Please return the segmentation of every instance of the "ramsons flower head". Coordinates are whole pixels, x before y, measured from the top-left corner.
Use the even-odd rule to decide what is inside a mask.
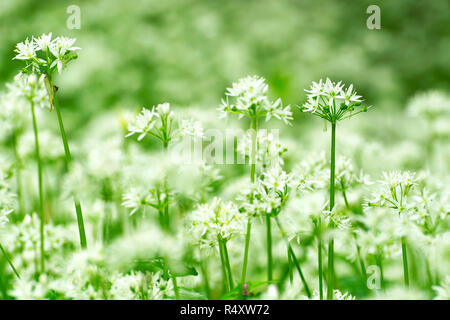
[[[257,148],[256,159],[256,163],[261,165],[265,167],[269,167],[276,164],[280,164],[283,165],[284,163],[282,156],[288,150],[280,141],[278,135],[273,132],[269,132],[266,130],[258,130],[256,141]],[[239,143],[237,149],[241,154],[250,158],[252,149],[252,133],[249,131],[244,135],[240,137]]]
[[[191,213],[189,220],[190,228],[190,233],[195,242],[199,243],[201,246],[212,247],[220,240],[224,240],[226,241],[236,236],[244,233],[244,227],[246,220],[246,216],[239,211],[236,205],[232,202],[226,202],[216,197],[209,203],[199,205],[197,209]]]
[[[164,103],[153,107],[151,110],[144,108],[142,110],[138,115],[135,120],[128,124],[128,130],[129,132],[126,137],[131,136],[135,134],[139,134],[138,141],[140,141],[148,134],[158,139],[164,144],[168,144],[172,141],[180,138],[184,136],[191,136],[195,138],[203,138],[204,136],[203,129],[200,123],[191,119],[183,119],[177,128],[174,123],[174,113],[170,109],[170,103]]]
[[[409,198],[411,192],[417,184],[416,173],[408,171],[403,172],[397,171],[392,171],[390,172],[383,172],[383,179],[378,182],[381,186],[380,190],[376,191],[373,196],[373,199],[367,202],[367,207],[381,207],[394,209],[399,213],[411,213],[415,208],[414,202],[412,202]]]
[[[10,95],[15,96],[18,100],[23,99],[27,103],[32,103],[36,106],[44,108],[50,108],[49,97],[45,86],[44,75],[38,75],[34,73],[28,74],[21,72],[15,76],[14,81],[7,84],[7,86]]]
[[[362,105],[362,97],[358,95],[354,89],[352,83],[349,87],[345,88],[341,81],[337,83],[328,78],[324,81],[321,79],[318,83],[314,81],[309,91],[305,90],[307,93],[307,100],[303,105],[299,107],[302,112],[310,112],[332,123],[352,117],[362,112],[366,112],[370,108]]]
[[[60,73],[67,64],[78,57],[78,52],[81,48],[74,46],[76,39],[65,37],[57,37],[52,40],[52,33],[44,34],[37,38],[33,37],[31,40],[27,39],[23,42],[17,44],[15,51],[17,54],[14,59],[26,61],[26,65],[24,69],[27,72],[42,74],[50,76],[56,70]]]
[[[248,215],[268,215],[277,216],[288,201],[289,197],[292,192],[301,191],[305,190],[309,188],[309,183],[303,176],[292,173],[288,173],[282,169],[280,165],[276,164],[262,173],[250,190],[245,190],[238,199],[242,202],[242,208]]]
[[[266,83],[264,78],[255,76],[248,76],[248,77],[241,79],[237,82],[233,83],[232,87],[227,89],[226,95],[226,99],[222,99],[222,103],[219,109],[222,118],[227,116],[230,114],[237,114],[241,118],[245,116],[247,117],[254,118],[265,117],[267,121],[272,118],[276,118],[283,121],[288,125],[292,119],[292,113],[289,106],[283,106],[280,98],[273,102],[268,98],[268,86]]]

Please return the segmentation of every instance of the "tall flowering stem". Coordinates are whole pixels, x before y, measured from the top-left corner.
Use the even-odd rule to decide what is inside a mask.
[[[411,192],[417,184],[417,178],[415,177],[415,173],[407,171],[405,172],[392,171],[392,172],[383,172],[383,180],[379,182],[382,186],[381,191],[375,194],[375,197],[367,203],[367,207],[382,207],[392,209],[398,213],[399,221],[404,220],[406,223],[412,217],[417,209],[416,206],[410,203],[408,198]],[[405,286],[409,287],[409,273],[407,251],[407,235],[404,230],[400,230],[401,234],[400,239],[402,252],[403,274]]]
[[[43,76],[51,111],[55,105],[60,130],[65,152],[66,168],[70,168],[72,160],[60,111],[59,106],[56,102],[56,88],[53,83],[52,76],[55,72],[61,73],[68,63],[73,60],[77,59],[80,48],[73,46],[77,39],[62,37],[57,37],[52,40],[52,33],[44,34],[37,38],[33,37],[31,41],[27,39],[23,42],[17,44],[15,52],[18,54],[13,58],[27,63],[22,72],[36,74]],[[81,248],[87,248],[85,231],[81,207],[80,203],[74,194],[74,200],[80,237]]]
[[[196,139],[204,139],[203,129],[200,123],[191,119],[182,120],[179,126],[175,129],[174,120],[174,112],[170,110],[170,103],[163,103],[152,107],[151,110],[143,108],[136,118],[128,124],[128,133],[126,137],[132,136],[139,133],[137,140],[140,141],[149,135],[157,139],[162,143],[164,154],[167,158],[170,143],[187,136]],[[158,210],[161,226],[165,230],[170,230],[170,218],[169,214],[170,196],[170,191],[168,185],[168,177],[165,173],[162,182],[162,187],[156,188],[155,192],[157,196],[155,200],[153,195],[147,194],[141,199],[136,199],[139,201],[128,201],[124,195],[124,205],[133,209],[133,214],[141,205],[150,206]],[[163,194],[165,198],[161,199]]]
[[[331,213],[334,207],[335,199],[335,149],[336,129],[336,125],[335,121],[332,125],[331,139],[330,178],[329,201],[329,210]],[[334,240],[332,236],[328,243],[328,261],[327,298],[329,300],[333,299],[334,283]]]
[[[257,116],[251,119],[252,138],[251,145],[252,143],[251,152],[251,163],[250,180],[253,185],[255,183],[256,169],[256,164],[257,142],[258,120]],[[246,274],[247,270],[249,249],[251,233],[251,218],[249,215],[248,219],[246,231],[245,244],[243,266],[241,280],[242,284],[246,282]],[[253,196],[251,196],[250,201],[252,204],[253,200]]]
[[[44,227],[45,223],[44,200],[43,184],[42,161],[40,155],[40,149],[38,131],[36,118],[34,101],[30,99],[30,104],[32,116],[33,129],[35,140],[35,151],[38,170],[38,178],[39,200],[39,205],[40,227],[40,266],[42,274],[45,270],[45,240]]]
[[[56,98],[56,91],[55,96],[53,101],[58,120],[59,127],[64,148],[65,154],[65,160],[67,169],[71,168],[72,162],[72,158],[65,130],[63,120],[61,115],[60,108],[58,101]],[[76,211],[78,227],[81,247],[84,249],[87,248],[87,243],[84,222],[81,205],[76,195],[74,193],[73,198]]]
[[[337,122],[343,120],[350,118],[360,113],[368,111],[368,107],[361,106],[362,99],[353,89],[353,84],[344,90],[344,85],[340,82],[336,83],[327,78],[326,81],[313,82],[310,90],[304,90],[308,93],[307,98],[307,102],[300,106],[300,110],[304,112],[309,112],[325,120],[325,129],[327,122],[331,123],[331,150],[329,204],[329,209],[331,213],[335,203],[335,158],[336,126]],[[335,280],[334,263],[334,238],[331,236],[328,243],[328,268],[327,291],[327,299],[333,299],[334,284]]]
[[[227,89],[226,95],[226,99],[223,99],[220,107],[221,117],[227,117],[228,115],[235,114],[240,118],[245,117],[251,119],[251,124],[252,134],[250,162],[251,163],[250,178],[252,185],[255,183],[256,173],[256,163],[258,127],[258,118],[265,117],[266,121],[275,118],[281,120],[288,125],[292,119],[292,113],[289,106],[283,106],[280,98],[275,101],[271,101],[268,96],[268,87],[264,78],[255,76],[249,76],[233,83],[232,87]],[[253,213],[249,212],[246,232],[243,265],[241,280],[242,285],[246,283],[246,278],[251,231],[251,217]],[[271,253],[269,252],[271,240],[271,235],[268,231],[268,272],[269,280],[271,277]],[[270,219],[267,219],[268,226],[267,230],[270,231]],[[252,195],[249,202],[253,202]]]

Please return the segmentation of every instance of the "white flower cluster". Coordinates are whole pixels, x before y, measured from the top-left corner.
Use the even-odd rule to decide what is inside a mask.
[[[415,173],[407,171],[403,172],[397,171],[393,171],[389,172],[383,172],[383,180],[378,181],[382,188],[374,194],[374,198],[367,203],[367,207],[384,207],[394,209],[400,213],[407,211],[411,209],[411,204],[408,200],[408,196],[410,192],[417,184]]]
[[[259,130],[257,134],[257,139],[256,146],[257,144],[256,163],[260,164],[265,167],[274,165],[279,164],[283,165],[284,161],[282,157],[285,152],[288,151],[286,147],[282,145],[277,136],[271,133],[266,130]],[[237,148],[238,152],[239,152],[245,156],[251,157],[252,146],[252,142],[253,138],[251,132],[247,132],[246,134],[241,137]]]
[[[155,106],[150,110],[143,108],[140,113],[133,122],[129,123],[127,137],[135,134],[139,134],[137,141],[140,141],[148,134],[158,139],[165,144],[167,144],[176,139],[187,135],[192,136],[195,138],[204,138],[203,129],[200,123],[190,119],[181,121],[179,128],[175,130],[173,127],[174,117],[174,113],[170,109],[170,103],[164,103]]]
[[[191,226],[190,233],[194,240],[196,242],[205,247],[213,247],[220,240],[227,241],[234,237],[244,233],[244,226],[246,222],[246,216],[242,214],[234,203],[230,202],[225,202],[216,197],[209,203],[199,205],[197,209],[191,213],[189,221]]]
[[[109,293],[110,299],[121,300],[159,300],[166,299],[169,297],[174,297],[173,284],[171,279],[165,280],[163,277],[161,272],[153,273],[155,274],[138,272],[133,272],[130,274],[118,274],[111,280],[112,284]]]
[[[366,112],[368,108],[361,106],[362,98],[354,91],[352,83],[346,90],[341,82],[336,83],[327,78],[326,81],[313,82],[310,90],[304,90],[308,93],[307,98],[307,102],[300,106],[301,111],[306,112],[310,112],[332,123],[349,118],[362,112]]]
[[[264,172],[263,172],[254,185],[252,190],[245,191],[238,199],[238,200],[242,201],[242,208],[250,215],[262,215],[268,214],[273,216],[277,216],[286,203],[292,191],[297,191],[304,190],[309,188],[309,183],[305,180],[303,176],[285,172],[279,165],[275,165]]]
[[[27,62],[25,69],[30,72],[47,75],[51,75],[57,69],[59,73],[72,60],[77,59],[77,51],[81,50],[80,48],[74,46],[76,39],[65,37],[57,37],[52,40],[52,33],[44,34],[37,38],[33,37],[31,41],[27,39],[23,42],[17,44],[15,51],[18,54],[13,58]]]
[[[264,78],[255,76],[250,76],[245,78],[244,78],[233,84],[231,88],[228,88],[226,94],[227,98],[226,100],[222,99],[222,103],[219,109],[222,118],[230,114],[238,114],[239,118],[246,116],[252,118],[266,117],[266,122],[272,118],[276,118],[283,121],[288,125],[293,118],[290,106],[283,107],[281,99],[278,99],[274,102],[270,101],[268,97],[268,86],[266,83]],[[230,102],[230,97],[233,102]]]
[[[429,120],[433,120],[438,118],[438,117],[450,114],[450,96],[440,91],[427,91],[429,92],[420,93],[413,97],[409,103],[407,108],[409,113],[413,116],[418,117],[424,117]]]
[[[371,183],[369,176],[364,174],[362,170],[360,170],[359,174],[357,173],[353,162],[351,159],[344,156],[340,156],[336,159],[335,172],[335,184],[338,189],[347,190],[353,187],[358,184],[370,185]]]
[[[20,73],[15,76],[13,83],[7,83],[8,93],[12,97],[16,97],[14,99],[19,106],[24,104],[23,102],[31,103],[42,108],[50,108],[49,97],[45,86],[44,75],[38,77],[35,73],[29,74]],[[24,99],[23,100],[21,104],[20,99]]]
[[[158,209],[162,209],[166,195],[158,190],[152,189],[148,191],[139,189],[132,186],[128,191],[124,193],[122,205],[126,208],[132,209],[130,216],[137,212],[140,208],[151,207]]]

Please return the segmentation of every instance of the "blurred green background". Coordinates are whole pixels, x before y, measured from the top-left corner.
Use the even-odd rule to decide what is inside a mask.
[[[281,122],[260,123],[262,128],[279,126],[283,143],[287,143],[286,168],[292,168],[311,151],[329,151],[329,132],[322,133],[323,123],[316,117],[301,113],[295,108],[306,100],[304,89],[308,89],[313,81],[328,77],[354,86],[372,108],[370,112],[338,124],[337,153],[352,158],[357,169],[363,169],[377,181],[384,170],[417,170],[428,169],[441,184],[434,191],[446,195],[442,186],[448,186],[450,167],[450,108],[431,121],[420,115],[414,118],[407,111],[411,99],[418,93],[436,90],[445,93],[437,102],[449,107],[450,75],[450,1],[446,0],[194,0],[84,0],[0,0],[0,93],[20,70],[22,62],[13,60],[15,44],[33,36],[53,32],[53,36],[77,37],[76,45],[82,48],[78,60],[70,63],[67,70],[55,78],[64,119],[74,157],[83,170],[70,173],[68,185],[84,190],[87,196],[81,196],[88,226],[94,228],[113,204],[117,206],[118,217],[128,217],[128,212],[120,206],[123,181],[136,178],[123,168],[127,156],[131,162],[148,165],[150,171],[158,171],[163,161],[138,153],[132,147],[130,154],[123,154],[122,146],[137,146],[133,138],[125,139],[126,130],[121,131],[118,114],[124,113],[122,120],[139,109],[169,101],[178,114],[181,108],[192,117],[201,120],[206,129],[240,126],[247,128],[248,124],[232,120],[217,120],[217,108],[226,90],[233,82],[248,75],[260,75],[268,80],[271,99],[281,97],[285,104],[291,104],[295,119],[292,127],[282,126]],[[46,210],[56,226],[75,221],[70,197],[62,204],[59,197],[63,195],[63,152],[54,113],[45,112],[38,117],[40,128],[48,131],[42,140],[45,169],[45,185],[49,206]],[[32,137],[24,134],[19,152],[24,159],[24,179],[27,183],[25,194],[34,195],[25,208],[37,208],[35,167],[26,161],[34,161]],[[248,167],[234,166],[219,166],[224,178],[211,194],[232,198]],[[381,7],[381,30],[369,30],[366,25],[368,7],[374,3]],[[70,14],[66,11],[72,4],[81,8],[81,30],[70,30],[66,24]],[[6,134],[0,134],[2,154],[12,154],[10,143]],[[142,147],[157,151],[160,146],[152,140],[139,143]],[[200,183],[179,178],[183,188],[199,187]],[[435,267],[445,270],[450,260],[438,251],[442,262]],[[193,208],[180,202],[178,210],[180,217]],[[341,279],[344,288],[352,286],[353,276]],[[240,261],[242,252],[237,241],[234,261]],[[419,107],[425,109],[434,101],[426,97]],[[15,233],[10,233],[9,248],[16,242]],[[439,243],[448,251],[448,244],[438,239]],[[257,273],[263,274],[262,269],[255,263]],[[352,200],[362,204],[363,196]],[[12,222],[22,220],[13,215]],[[120,235],[114,228],[113,237]],[[264,258],[255,251],[256,258]]]
[[[333,79],[355,84],[357,89],[377,110],[389,113],[393,109],[403,108],[408,97],[419,91],[434,88],[447,90],[450,77],[450,64],[448,60],[450,45],[449,0],[362,1],[348,0],[244,0],[173,0],[169,1],[139,0],[130,1],[94,0],[87,1],[35,0],[2,0],[0,4],[0,82],[10,81],[21,67],[20,61],[11,61],[15,44],[31,36],[51,32],[77,38],[77,45],[83,48],[79,58],[57,81],[65,89],[60,94],[64,107],[73,111],[69,128],[73,129],[104,110],[115,108],[137,108],[167,101],[180,106],[200,105],[205,108],[216,108],[226,88],[234,81],[249,74],[256,74],[267,78],[274,96],[281,96],[286,104],[299,104],[305,100],[304,89],[314,80],[327,76]],[[367,7],[375,3],[381,7],[381,30],[370,30],[366,27]],[[66,25],[69,15],[65,10],[73,4],[81,8],[81,30],[69,30]]]

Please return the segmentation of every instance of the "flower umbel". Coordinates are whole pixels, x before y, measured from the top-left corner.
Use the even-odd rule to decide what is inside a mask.
[[[352,83],[346,90],[341,81],[336,83],[327,78],[326,81],[313,82],[310,90],[304,90],[308,93],[306,102],[301,106],[299,106],[300,110],[304,112],[310,112],[332,123],[352,117],[362,112],[366,112],[369,107],[361,106],[362,101],[362,97],[358,95],[354,89]]]
[[[221,117],[225,117],[230,114],[238,114],[239,118],[246,116],[252,118],[266,117],[266,122],[273,117],[283,121],[288,125],[292,119],[292,113],[289,105],[284,107],[280,98],[273,102],[268,99],[268,86],[265,82],[265,78],[254,76],[250,76],[239,80],[231,86],[233,87],[227,89],[226,96],[226,100],[222,99],[222,105],[218,108],[221,113]]]

